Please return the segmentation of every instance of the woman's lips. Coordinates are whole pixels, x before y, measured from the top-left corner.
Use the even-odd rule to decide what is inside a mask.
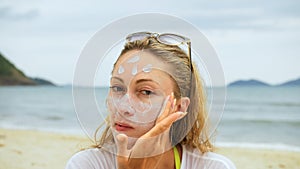
[[[129,125],[125,123],[122,123],[116,122],[115,125],[116,130],[119,131],[127,131],[132,129],[134,128]]]

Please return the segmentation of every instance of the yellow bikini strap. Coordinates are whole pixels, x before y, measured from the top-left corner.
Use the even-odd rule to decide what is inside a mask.
[[[175,164],[176,169],[180,169],[181,164],[180,159],[179,153],[175,145],[173,149],[174,150]]]

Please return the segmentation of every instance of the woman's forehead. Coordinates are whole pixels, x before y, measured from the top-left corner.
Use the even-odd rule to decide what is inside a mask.
[[[134,75],[138,72],[151,72],[152,69],[157,69],[170,73],[171,69],[170,65],[165,62],[158,56],[155,55],[149,52],[138,50],[134,50],[130,51],[125,53],[126,54],[121,55],[113,71],[115,73],[121,74],[124,73],[128,73]]]
[[[125,73],[120,75],[116,74],[113,74],[111,80],[115,82],[117,81],[122,83],[126,85],[133,84],[137,84],[150,83],[161,86],[171,86],[173,83],[171,76],[165,72],[160,70],[154,69],[151,72],[147,73],[143,72],[139,72],[134,76],[126,74]]]
[[[144,82],[155,83],[161,86],[170,86],[173,82],[170,73],[170,65],[164,62],[156,56],[148,52],[138,51],[140,50],[133,50],[135,51],[130,51],[121,56],[114,68],[111,80],[115,81],[118,80],[127,85],[132,84],[138,82]]]

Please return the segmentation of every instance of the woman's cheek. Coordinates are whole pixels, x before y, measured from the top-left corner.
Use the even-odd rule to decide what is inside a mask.
[[[110,114],[111,115],[115,114],[116,110],[115,106],[113,105],[115,104],[113,104],[111,99],[108,99],[107,103],[107,107]]]
[[[141,125],[140,124],[140,129],[143,133],[144,134],[151,130],[154,126],[156,124],[152,123],[147,123],[149,124]]]

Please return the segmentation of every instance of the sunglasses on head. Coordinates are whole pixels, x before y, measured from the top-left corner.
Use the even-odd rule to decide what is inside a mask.
[[[188,46],[188,54],[190,65],[191,71],[193,68],[192,69],[191,51],[191,43],[190,39],[180,35],[169,33],[165,33],[161,34],[148,32],[136,32],[138,33],[133,33],[128,35],[126,38],[126,39],[128,42],[132,42],[149,38],[156,38],[157,41],[162,44],[173,46],[178,46],[183,44],[187,44]]]

